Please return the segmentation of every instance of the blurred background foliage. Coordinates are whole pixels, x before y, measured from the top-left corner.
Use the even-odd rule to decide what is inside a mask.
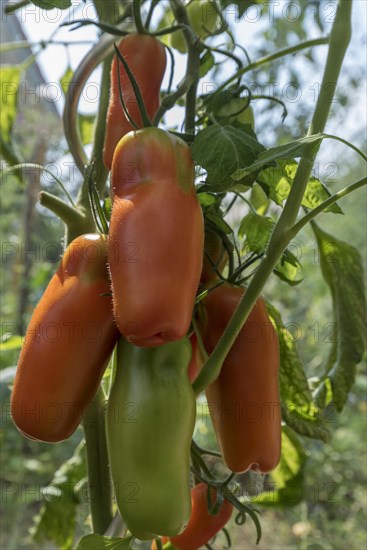
[[[2,202],[0,224],[3,246],[1,269],[2,294],[1,395],[2,416],[1,437],[1,486],[2,490],[0,548],[72,548],[75,511],[76,515],[75,539],[89,532],[88,505],[85,490],[85,467],[82,448],[67,466],[62,466],[73,454],[83,435],[80,428],[69,440],[54,446],[30,441],[19,434],[9,418],[9,389],[27,321],[57,265],[63,233],[62,223],[37,204],[37,194],[41,188],[58,193],[56,185],[36,172],[20,183],[16,175],[6,175],[1,182]],[[301,479],[297,483],[298,497],[279,506],[261,506],[263,534],[258,550],[285,549],[361,550],[367,548],[366,529],[366,372],[360,364],[355,386],[340,417],[333,413],[328,418],[333,437],[329,444],[302,438],[305,461]],[[307,228],[296,238],[296,245],[306,276],[300,287],[293,288],[273,277],[266,286],[265,297],[281,311],[284,322],[295,337],[308,377],[318,376],[330,348],[331,301],[328,288],[322,278],[312,233]],[[257,5],[263,9],[255,41],[245,45],[252,60],[329,30],[330,2],[298,0],[299,16],[293,20],[282,17],[269,17],[270,2],[243,0],[221,0],[222,9],[236,8],[239,19]],[[27,101],[18,101],[14,130],[13,143],[20,160],[42,163],[57,161],[66,151],[59,112],[44,102]],[[356,116],[365,87],[363,56],[355,57],[365,43],[365,34],[359,25],[353,38],[329,124],[330,131],[343,136],[343,121],[352,118],[355,122],[351,139],[358,146],[363,146],[366,137],[364,119]],[[260,99],[254,103],[256,130],[260,140],[266,145],[286,142],[305,134],[313,108],[312,93],[305,93],[297,102],[283,97],[289,113],[282,125],[281,106]],[[262,94],[271,83],[281,89],[283,83],[292,83],[294,90],[309,91],[309,87],[322,73],[324,57],[316,49],[305,51],[286,61],[281,59],[252,73],[248,84],[260,86]],[[342,201],[344,216],[323,215],[320,225],[331,234],[357,247],[366,261],[366,239],[365,226],[366,190],[360,190]],[[364,176],[365,170],[357,156],[334,142],[322,148],[316,175],[322,179],[332,173],[327,185],[332,192]],[[199,401],[196,439],[202,446],[215,449],[216,443],[204,405]],[[253,525],[235,526],[233,519],[232,542],[236,550],[255,548],[255,535]],[[15,14],[1,28],[7,32],[7,41],[21,38],[22,29]],[[22,80],[30,85],[43,77],[40,68],[34,62],[22,75]],[[24,62],[26,52],[17,50],[2,55],[2,64],[18,64]],[[262,485],[263,481],[253,475],[237,476],[242,487]],[[224,548],[225,540],[218,536],[215,547]],[[2,148],[2,160],[8,161],[7,151]],[[221,75],[221,69],[216,67],[211,75]],[[18,36],[11,38],[11,28],[17,30]],[[70,500],[75,505],[70,513]],[[40,490],[52,484],[50,490]],[[55,479],[54,471],[61,468]]]

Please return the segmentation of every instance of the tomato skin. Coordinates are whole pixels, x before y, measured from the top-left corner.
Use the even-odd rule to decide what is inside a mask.
[[[79,237],[72,242],[65,252],[58,269],[46,289],[31,318],[20,355],[12,393],[11,406],[12,417],[19,430],[29,438],[52,443],[66,439],[75,431],[87,406],[96,392],[118,336],[118,332],[113,320],[111,297],[102,295],[110,292],[106,260],[107,260],[106,240],[98,235],[88,234]],[[92,329],[94,335],[88,336],[88,327]],[[99,334],[95,338],[96,328]]]
[[[176,535],[186,527],[191,513],[190,484],[190,446],[195,424],[196,408],[195,396],[187,376],[187,367],[192,353],[187,336],[183,339],[154,348],[139,348],[120,338],[117,348],[117,366],[107,409],[107,438],[110,466],[118,507],[127,526],[133,535],[142,540],[147,540],[160,535]],[[135,492],[128,499],[128,490]]]
[[[127,134],[118,144],[113,161],[111,178],[113,199],[109,236],[109,262],[112,285],[114,310],[116,322],[122,335],[136,345],[147,347],[159,345],[182,338],[187,333],[191,320],[196,292],[198,287],[202,265],[203,233],[203,217],[195,192],[193,163],[189,147],[180,139],[156,128],[148,128]]]
[[[153,36],[134,34],[124,36],[118,46],[120,52],[127,62],[137,82],[149,117],[153,118],[159,106],[160,96],[160,90],[166,67],[166,54],[164,45]],[[121,62],[115,54],[111,69],[111,87],[109,104],[107,116],[106,131],[104,149],[104,164],[110,170],[115,149],[120,139],[127,133],[134,129],[124,114],[120,101],[118,79],[118,67],[120,72],[121,89],[124,101],[130,115],[138,126],[142,126],[140,112],[130,80]]]
[[[176,537],[165,537],[161,540],[163,545],[169,540],[175,549],[180,550],[197,550],[211,540],[228,522],[233,512],[233,505],[225,499],[217,515],[210,515],[208,508],[208,485],[201,483],[192,488],[191,495],[192,510],[189,522],[184,532]],[[211,488],[210,497],[213,505],[216,497],[216,490]],[[152,550],[156,550],[156,545],[154,540],[152,546]]]
[[[264,300],[259,298],[224,362],[219,376],[216,381],[206,388],[206,395],[212,421],[223,457],[229,469],[237,473],[244,472],[251,469],[266,473],[275,468],[280,458],[281,436],[281,416],[278,385],[279,353],[277,336],[268,316]],[[198,320],[207,353],[211,353],[228,324],[244,293],[244,289],[226,283],[210,292],[204,300],[204,312]]]

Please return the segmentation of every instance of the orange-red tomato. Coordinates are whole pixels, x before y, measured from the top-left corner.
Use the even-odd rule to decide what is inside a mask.
[[[163,536],[162,541],[162,545],[169,541],[176,550],[196,550],[210,541],[226,524],[232,515],[233,505],[225,499],[216,515],[211,515],[208,510],[208,485],[201,483],[192,488],[191,493],[191,499],[192,509],[189,522],[185,530],[178,536],[168,538]],[[216,497],[216,489],[210,488],[210,502],[214,504]],[[151,547],[151,549],[156,550],[156,544],[154,540]]]
[[[251,469],[265,473],[275,468],[279,461],[281,442],[281,416],[278,385],[279,353],[277,336],[267,313],[265,302],[259,298],[235,341],[224,362],[219,376],[216,381],[206,388],[206,395],[213,424],[221,451],[228,468],[237,473]],[[212,352],[222,334],[226,331],[228,324],[244,293],[244,289],[228,284],[224,284],[212,290],[203,301],[204,307],[199,322],[204,344],[208,354]]]
[[[11,398],[11,409],[13,420],[20,431],[30,438],[48,442],[57,442],[67,438],[75,431],[87,406],[96,392],[118,336],[118,331],[113,320],[111,297],[103,294],[110,293],[110,286],[107,269],[107,255],[105,239],[98,235],[88,234],[76,238],[66,250],[59,267],[46,289],[31,318],[20,355]]]
[[[149,117],[153,118],[159,106],[160,90],[166,67],[166,54],[164,45],[154,37],[147,35],[131,34],[124,37],[120,42],[118,47],[121,54],[125,59],[137,82]],[[119,69],[121,89],[124,102],[131,117],[140,128],[142,123],[138,104],[129,78],[120,60],[115,56],[112,63],[111,74],[111,87],[108,111],[104,149],[104,164],[110,170],[114,152],[119,140],[127,133],[134,128],[124,114],[120,100],[118,77],[118,69]]]
[[[194,167],[190,149],[181,139],[157,128],[146,128],[126,135],[119,143],[114,154],[111,177],[113,202],[109,234],[108,253],[112,287],[115,319],[121,334],[135,345],[149,347],[180,339],[187,334],[191,320],[196,292],[198,287],[202,266],[203,234],[203,220],[194,185]]]

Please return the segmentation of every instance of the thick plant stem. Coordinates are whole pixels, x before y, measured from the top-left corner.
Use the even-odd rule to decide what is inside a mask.
[[[105,417],[106,397],[101,387],[90,404],[83,419],[83,425],[86,443],[87,463],[90,505],[92,518],[93,532],[99,534],[104,534],[113,519],[111,491],[111,482],[108,463],[107,445],[105,427]]]
[[[265,254],[261,262],[227,328],[210,357],[203,367],[193,384],[194,389],[197,394],[204,390],[207,385],[211,383],[217,378],[224,360],[261,293],[264,286],[286,247],[294,235],[290,229],[294,225],[318,150],[311,144],[301,160],[288,198],[283,211],[275,227]],[[339,0],[335,21],[331,30],[327,60],[320,92],[308,133],[310,135],[324,131],[331,105],[331,88],[334,93],[351,34],[351,14],[352,0]]]

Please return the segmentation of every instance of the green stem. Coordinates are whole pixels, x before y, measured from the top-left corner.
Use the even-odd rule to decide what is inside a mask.
[[[90,506],[94,533],[104,534],[113,519],[112,506],[112,495],[105,425],[105,415],[106,397],[101,385],[99,390],[90,404],[83,419],[83,426],[86,444],[88,477],[90,496]],[[112,56],[108,56],[104,62],[101,81],[101,96],[93,147],[93,168],[95,172],[98,187],[101,193],[104,189],[107,175],[103,162],[102,155],[105,131],[105,122],[108,103],[110,81],[109,74]],[[77,202],[85,210],[87,219],[94,225],[88,194],[88,183],[90,174],[86,170],[83,186]],[[105,20],[109,23],[114,23],[117,16],[115,2],[102,2],[102,0],[94,0],[96,8],[100,7],[104,10],[103,15]]]
[[[141,14],[141,0],[133,0],[133,14],[136,27],[138,33],[141,34],[146,34],[146,30],[142,21]]]
[[[45,191],[41,191],[39,194],[39,200],[40,204],[48,209],[57,215],[66,225],[73,224],[79,224],[83,223],[85,219],[82,213],[74,207],[69,205],[59,198]]]
[[[113,520],[111,490],[111,483],[108,466],[108,459],[105,426],[105,413],[106,397],[101,387],[87,409],[83,421],[83,425],[86,443],[87,463],[89,486],[89,494],[93,528],[93,532],[99,534],[104,534]]]
[[[237,79],[240,76],[265,64],[290,54],[296,53],[296,52],[319,45],[324,45],[328,43],[329,39],[328,37],[321,37],[323,38],[314,39],[302,42],[294,46],[282,49],[269,55],[265,56],[250,64],[238,71],[234,75],[229,78],[223,83],[209,96],[204,100],[204,103],[208,102],[214,95],[222,91],[233,81]]]
[[[178,99],[185,95],[189,89],[193,81],[191,75],[186,75],[181,85],[177,89],[177,90],[163,99],[159,108],[153,120],[153,125],[157,127],[161,119],[167,111],[174,107]]]
[[[109,55],[103,63],[101,83],[101,93],[96,125],[92,157],[94,160],[94,170],[96,177],[98,191],[102,195],[106,183],[108,172],[103,162],[103,151],[106,126],[106,120],[109,100],[110,86],[110,72],[113,55]]]
[[[330,134],[324,134],[323,138],[326,138],[333,139],[342,143],[346,145],[353,150],[366,162],[367,162],[367,156],[357,147],[353,144],[342,138],[341,137]]]
[[[47,169],[42,165],[35,163],[21,163],[21,164],[9,166],[4,171],[4,173],[21,170],[30,169],[36,169],[45,172],[54,178],[54,179],[59,185],[62,189],[67,197],[71,205],[74,207],[76,206],[74,202],[63,184],[52,172]]]
[[[161,29],[159,29],[153,32],[149,33],[152,36],[163,36],[167,34],[172,34],[173,32],[177,32],[186,28],[184,25],[173,25],[169,27],[165,27]]]
[[[106,124],[106,119],[109,100],[110,86],[110,72],[113,55],[109,55],[103,62],[103,66],[100,86],[101,92],[95,129],[94,136],[94,141],[91,159],[93,159],[93,177],[100,195],[102,195],[106,184],[108,173],[103,161],[103,153]],[[94,0],[95,7],[98,13],[103,13],[103,19],[108,23],[115,23],[118,16],[115,3],[107,2],[100,0]],[[76,203],[82,205],[87,211],[90,210],[88,191],[88,182],[86,177]]]
[[[144,127],[148,127],[152,126],[152,123],[147,112],[142,95],[136,80],[127,62],[124,57],[119,50],[115,44],[115,52],[118,59],[123,65],[132,86],[139,110],[142,122]],[[120,96],[121,102],[123,103],[122,91],[121,87],[120,78],[120,72],[118,71],[119,86]],[[133,121],[129,115],[129,121],[137,127],[136,121]],[[129,114],[125,106],[125,111],[128,116]]]
[[[351,185],[344,188],[330,197],[318,206],[309,212],[294,225],[289,231],[292,236],[292,238],[297,235],[302,228],[319,214],[342,198],[346,196],[352,192],[362,187],[367,184],[367,177],[365,177]]]
[[[317,152],[311,144],[301,159],[289,196],[272,234],[265,254],[226,330],[223,334],[216,347],[203,367],[193,384],[193,388],[197,394],[204,390],[207,385],[213,382],[217,378],[224,360],[261,293],[263,288],[287,245],[288,245],[294,234],[290,229],[294,224],[297,217],[306,186],[309,180]],[[339,0],[336,18],[331,31],[329,50],[319,96],[311,123],[308,131],[308,135],[323,133],[331,107],[330,94],[330,86],[334,92],[351,35],[351,0]]]
[[[243,64],[240,58],[231,52],[220,48],[212,47],[208,45],[203,43],[202,45],[208,50],[212,52],[215,52],[225,56],[233,60],[237,65],[239,71],[243,68]]]
[[[188,16],[185,7],[180,0],[171,0],[171,6],[176,19],[179,23],[185,26],[182,31],[187,45],[188,52],[188,56],[186,74],[186,78],[192,81],[187,92],[185,119],[185,129],[186,133],[194,133],[195,129],[196,107],[197,89],[199,80],[200,60],[200,54],[202,47],[196,40],[195,35],[192,30]]]
[[[14,4],[9,5],[5,7],[5,13],[8,14],[14,13],[16,11],[21,8],[26,6],[31,3],[31,0],[20,0],[20,1]]]
[[[200,352],[206,361],[208,359],[208,355],[205,348],[200,330],[198,326],[197,322],[195,318],[194,319],[193,317],[192,322],[196,336]]]
[[[24,165],[23,164],[21,155],[16,146],[16,144],[6,141],[1,134],[0,137],[0,156],[5,160],[8,165],[7,169],[1,171],[4,175],[8,172],[14,172],[14,174],[17,178],[22,185],[24,183],[23,172],[22,170]]]
[[[150,25],[154,10],[159,3],[159,0],[151,0],[151,2],[148,14],[146,19],[145,26],[146,29],[149,30]]]

